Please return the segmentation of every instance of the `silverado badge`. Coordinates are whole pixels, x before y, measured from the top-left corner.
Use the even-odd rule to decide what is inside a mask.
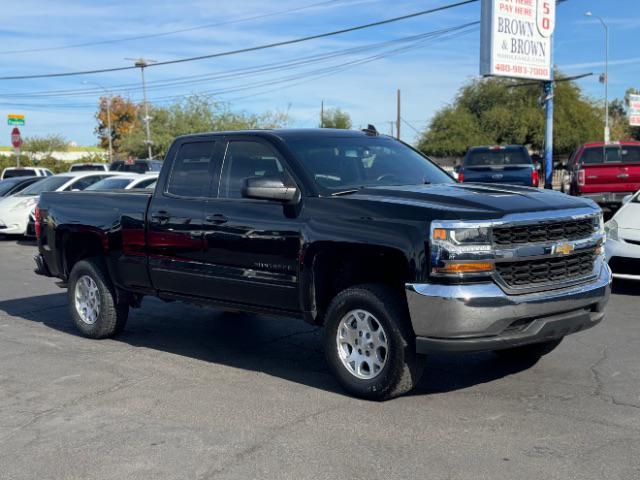
[[[567,255],[573,252],[574,250],[574,245],[569,243],[562,243],[554,246],[553,253],[558,253],[560,254]]]

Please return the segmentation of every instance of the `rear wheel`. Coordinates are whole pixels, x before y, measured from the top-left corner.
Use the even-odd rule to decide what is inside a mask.
[[[128,315],[128,304],[122,302],[118,303],[115,291],[106,273],[102,260],[97,257],[80,261],[75,264],[69,277],[68,296],[72,318],[76,326],[84,336],[97,339],[114,336],[124,328]]]
[[[424,357],[415,353],[415,338],[410,324],[408,312],[400,297],[388,287],[380,285],[359,285],[347,289],[339,293],[330,304],[325,320],[325,351],[330,368],[343,388],[353,395],[362,398],[376,400],[384,400],[396,397],[411,390],[418,382],[424,369]]]
[[[534,360],[550,353],[562,342],[563,338],[562,336],[561,338],[547,341],[500,350],[496,350],[494,353],[500,357],[513,360]]]

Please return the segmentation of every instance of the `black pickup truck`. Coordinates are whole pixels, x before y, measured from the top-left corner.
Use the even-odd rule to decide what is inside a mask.
[[[208,133],[177,138],[168,152],[154,192],[122,191],[43,193],[35,214],[39,248],[36,273],[60,278],[68,290],[71,315],[77,328],[89,338],[112,337],[124,328],[130,307],[139,307],[144,296],[299,318],[323,327],[327,362],[340,383],[353,395],[371,399],[388,399],[411,390],[424,370],[424,354],[441,351],[460,352],[493,351],[505,358],[537,358],[551,351],[567,335],[593,326],[603,319],[610,290],[611,273],[603,258],[604,233],[600,209],[592,201],[527,187],[457,183],[435,164],[407,145],[375,131],[289,130]]]

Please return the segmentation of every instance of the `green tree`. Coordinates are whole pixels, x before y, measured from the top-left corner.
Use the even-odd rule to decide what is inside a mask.
[[[338,108],[328,109],[323,112],[322,121],[320,126],[324,128],[351,129],[352,127],[352,122],[349,114],[346,112]]]
[[[150,127],[153,144],[153,153],[156,158],[163,158],[171,143],[176,136],[202,132],[265,128],[275,128],[285,126],[289,120],[288,114],[280,112],[267,112],[260,115],[234,111],[230,109],[228,104],[213,101],[205,96],[193,96],[182,101],[163,107],[150,105]],[[147,158],[147,148],[144,142],[146,137],[142,122],[138,121],[133,129],[122,137],[121,149],[129,155],[142,158]]]
[[[473,80],[461,88],[452,104],[443,108],[435,114],[419,141],[418,148],[429,155],[438,156],[462,156],[470,146],[492,144],[522,144],[538,150],[542,149],[544,138],[544,111],[540,104],[541,90],[537,85],[522,85],[523,81],[497,78]],[[554,152],[567,153],[577,145],[589,140],[600,139],[602,135],[602,112],[592,101],[584,96],[577,85],[572,82],[557,82],[555,92],[554,119]]]
[[[36,136],[26,137],[23,144],[22,149],[24,152],[28,152],[32,158],[49,158],[54,151],[68,151],[68,142],[62,135],[56,134],[51,134],[44,136]]]

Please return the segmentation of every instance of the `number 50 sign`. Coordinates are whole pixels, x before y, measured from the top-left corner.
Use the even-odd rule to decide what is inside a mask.
[[[555,27],[555,0],[537,0],[536,17],[536,22],[538,31],[542,37],[547,38],[552,35]]]

